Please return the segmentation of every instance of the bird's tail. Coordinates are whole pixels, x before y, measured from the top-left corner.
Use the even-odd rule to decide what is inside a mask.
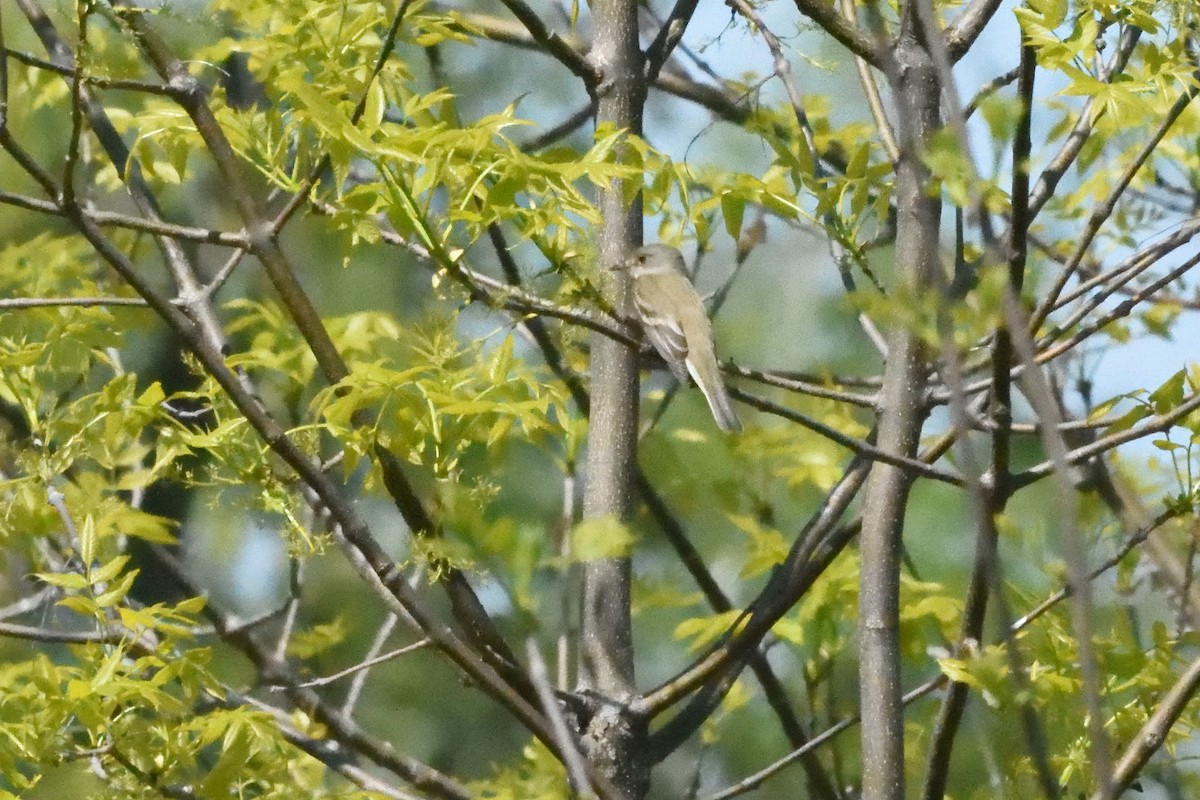
[[[731,432],[738,432],[742,431],[742,425],[733,407],[733,403],[723,382],[718,374],[711,376],[711,379],[702,379],[697,373],[689,359],[687,363],[688,370],[701,390],[709,406],[718,427],[724,431]]]

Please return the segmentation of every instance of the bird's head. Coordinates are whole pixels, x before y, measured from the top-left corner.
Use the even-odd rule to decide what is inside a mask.
[[[638,249],[621,265],[616,269],[627,270],[634,279],[652,275],[668,274],[673,272],[686,276],[687,272],[684,258],[678,249],[661,243],[655,243],[642,246]]]

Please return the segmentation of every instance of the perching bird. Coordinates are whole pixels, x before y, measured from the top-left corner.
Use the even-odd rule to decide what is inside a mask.
[[[713,331],[702,301],[689,279],[683,255],[676,248],[661,244],[648,244],[638,249],[621,267],[631,275],[635,302],[646,336],[680,382],[686,384],[689,373],[702,391],[718,426],[724,431],[740,431],[742,427],[720,374],[714,348]]]

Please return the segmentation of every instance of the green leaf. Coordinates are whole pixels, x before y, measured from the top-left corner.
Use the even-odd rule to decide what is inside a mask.
[[[690,648],[693,651],[700,649],[729,632],[743,615],[740,610],[731,610],[723,613],[687,619],[677,625],[674,631],[674,638],[679,639],[691,639]]]
[[[233,791],[239,777],[250,769],[248,761],[250,753],[250,744],[248,736],[244,732],[240,722],[236,721],[230,725],[224,737],[217,761],[200,785],[200,793],[207,797],[222,797],[237,793]]]
[[[746,551],[743,565],[739,574],[743,578],[750,578],[768,571],[785,560],[788,552],[788,546],[781,532],[761,525],[755,518],[744,515],[729,515],[729,520],[749,538],[749,546]]]
[[[979,689],[983,688],[983,684],[973,675],[968,666],[968,662],[960,659],[946,658],[940,658],[937,662],[941,672],[953,681],[971,686]]]
[[[347,639],[348,626],[344,618],[340,616],[328,623],[312,625],[309,629],[296,632],[288,643],[288,653],[296,658],[307,659],[319,654],[330,650]]]
[[[631,531],[615,515],[605,515],[584,520],[574,527],[570,535],[571,549],[570,555],[573,561],[583,562],[612,557],[625,557],[630,554],[635,540]]]
[[[1042,18],[1041,23],[1052,30],[1065,22],[1068,6],[1067,0],[1030,0],[1029,7],[1040,14]]]
[[[59,601],[57,605],[70,609],[83,616],[88,617],[94,617],[98,615],[99,611],[99,607],[93,598],[83,595],[74,595],[63,598]]]
[[[89,581],[84,575],[76,573],[44,573],[40,572],[35,574],[38,579],[50,585],[65,589],[78,591],[89,587]]]
[[[870,149],[870,141],[863,141],[860,146],[855,149],[846,167],[845,176],[848,179],[853,180],[862,179],[865,175],[869,161]]]
[[[1139,422],[1152,415],[1152,410],[1149,405],[1138,404],[1120,416],[1110,425],[1105,430],[1105,435],[1116,433],[1130,429]]]
[[[729,193],[723,193],[720,198],[722,215],[724,220],[726,231],[735,242],[740,239],[746,203],[745,198]]]
[[[513,359],[513,336],[507,336],[493,354],[489,378],[494,384],[500,384],[508,381]]]
[[[773,634],[786,641],[797,646],[803,646],[805,643],[804,626],[802,622],[792,617],[784,617],[774,624],[771,629]]]
[[[1186,377],[1186,370],[1181,369],[1148,396],[1157,414],[1166,414],[1173,410],[1182,403],[1184,395],[1184,384]]]
[[[376,80],[372,82],[367,94],[365,108],[359,123],[360,128],[365,136],[372,136],[381,126],[387,106],[387,100],[384,89],[380,81]]]
[[[89,513],[84,519],[79,531],[79,544],[80,558],[84,565],[91,565],[96,557],[96,549],[97,541],[95,520]]]
[[[128,593],[138,573],[138,570],[131,570],[123,575],[120,580],[109,589],[96,596],[95,601],[99,608],[108,608],[124,600]]]
[[[437,407],[437,411],[442,415],[463,417],[486,414],[499,411],[504,409],[504,405],[496,401],[484,400],[467,400],[448,403]]]
[[[914,602],[905,603],[901,613],[901,620],[913,620],[925,617],[932,617],[944,624],[956,623],[960,618],[962,610],[962,602],[955,598],[942,595],[933,595],[919,598]]]
[[[106,563],[90,570],[88,575],[92,583],[106,583],[115,578],[129,561],[129,556],[125,555],[119,555]]]

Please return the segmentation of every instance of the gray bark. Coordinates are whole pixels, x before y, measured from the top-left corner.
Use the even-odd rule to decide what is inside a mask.
[[[628,713],[626,703],[636,693],[630,613],[630,560],[624,556],[594,560],[584,565],[581,634],[581,684],[598,702],[583,732],[582,743],[590,759],[611,778],[618,790],[629,799],[643,797],[648,786],[650,766],[645,745],[645,722]],[[593,334],[591,344],[591,409],[584,504],[584,516],[628,518],[635,465],[638,404],[638,374],[635,349],[601,334]],[[590,60],[600,79],[596,92],[596,124],[608,123],[640,135],[645,89],[637,27],[637,4],[632,0],[598,0],[592,6],[596,34]],[[626,206],[619,184],[600,193],[599,204],[604,221],[598,237],[600,267],[610,269],[641,243],[642,213],[640,201]],[[618,309],[631,314],[627,278],[615,274]]]
[[[861,554],[859,646],[860,650],[863,766],[862,797],[866,800],[902,800],[904,793],[904,747],[902,694],[899,663],[899,582],[903,523],[912,474],[894,465],[876,462],[865,490]],[[909,6],[888,72],[900,121],[901,151],[897,169],[897,233],[896,256],[898,285],[918,295],[938,280],[938,235],[941,202],[931,190],[931,176],[920,159],[939,122],[939,86],[935,64],[921,38],[915,8]],[[882,397],[878,447],[885,451],[910,458],[915,455],[924,414],[923,404],[927,363],[919,337],[902,322],[894,322],[888,334],[888,355]]]

